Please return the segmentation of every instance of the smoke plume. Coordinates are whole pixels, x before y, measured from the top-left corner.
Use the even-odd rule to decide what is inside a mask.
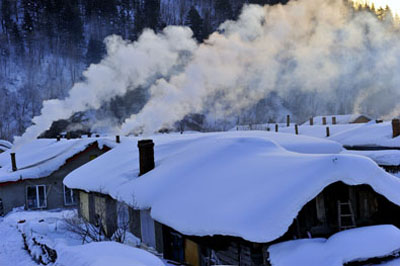
[[[167,28],[157,35],[149,31],[145,32],[136,43],[129,43],[115,36],[107,39],[108,55],[100,64],[91,66],[85,73],[86,81],[75,85],[66,100],[53,100],[45,102],[40,116],[33,119],[34,124],[22,137],[35,137],[50,126],[52,121],[68,117],[75,112],[99,107],[102,103],[144,84],[155,77],[159,77],[150,87],[150,99],[139,113],[134,114],[122,124],[120,129],[123,134],[136,133],[150,134],[163,127],[167,127],[191,113],[212,113],[216,118],[233,117],[273,93],[287,101],[292,113],[311,114],[327,112],[364,112],[378,116],[396,113],[397,99],[400,95],[399,84],[400,54],[399,33],[389,17],[381,21],[371,12],[354,10],[350,2],[338,0],[298,0],[282,5],[260,7],[256,5],[245,6],[238,20],[226,22],[202,44],[196,45],[191,38],[190,29],[177,27]]]
[[[33,125],[27,129],[23,136],[15,139],[17,145],[37,137],[44,131],[50,128],[52,123],[60,119],[67,119],[72,115],[77,112],[100,108],[102,104],[112,99],[117,96],[123,96],[129,91],[145,85],[149,82],[160,76],[165,76],[172,75],[177,67],[187,62],[189,53],[190,54],[195,50],[197,46],[196,42],[192,39],[192,33],[189,28],[179,27],[167,27],[161,33],[157,34],[150,30],[145,31],[140,37],[137,42],[132,43],[124,40],[117,36],[110,36],[105,41],[107,49],[107,56],[98,64],[92,64],[83,74],[85,81],[74,85],[71,89],[68,97],[62,100],[54,99],[46,101],[43,104],[41,115],[33,118]]]
[[[399,78],[396,74],[400,66],[399,34],[390,21],[380,21],[369,12],[355,12],[348,3],[340,1],[321,0],[303,1],[290,1],[287,5],[259,7],[254,5],[245,7],[238,21],[226,21],[220,28],[221,33],[215,33],[195,50],[191,60],[182,73],[174,76],[168,80],[160,79],[151,88],[152,97],[139,114],[132,115],[122,126],[122,133],[138,132],[151,133],[163,126],[167,126],[182,118],[188,113],[204,111],[205,101],[209,102],[210,97],[215,100],[211,106],[217,116],[225,117],[237,113],[265,97],[271,92],[276,92],[284,99],[299,91],[314,94],[324,107],[319,110],[327,111],[327,105],[350,106],[341,111],[353,111],[362,112],[373,106],[375,115],[382,115],[391,111],[395,104],[395,98],[399,96]],[[308,102],[298,103],[297,109],[307,109]]]

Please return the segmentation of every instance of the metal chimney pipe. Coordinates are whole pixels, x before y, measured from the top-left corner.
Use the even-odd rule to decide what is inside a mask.
[[[328,127],[326,127],[326,137],[329,137],[330,135],[330,128]]]
[[[278,128],[279,128],[278,124],[275,124],[275,132],[278,132]]]
[[[12,170],[13,172],[17,171],[16,158],[16,154],[14,153],[10,153],[12,166]]]
[[[295,124],[295,134],[298,135],[299,133],[298,126],[299,125]]]
[[[150,139],[146,140],[142,140],[138,141],[139,155],[139,161],[140,171],[139,176],[145,174],[153,169],[154,169],[155,165],[154,156],[154,142]]]
[[[398,137],[400,134],[400,120],[398,119],[393,119],[392,122],[392,126],[393,138]]]
[[[116,135],[116,143],[120,143],[120,136],[118,135]]]

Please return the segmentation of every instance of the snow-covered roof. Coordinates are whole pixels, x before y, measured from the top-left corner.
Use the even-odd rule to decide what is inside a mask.
[[[364,124],[361,124],[361,126],[350,129],[331,136],[329,139],[339,142],[346,146],[356,146],[379,147],[383,147],[400,148],[400,137],[392,138],[392,126],[391,121],[386,121],[381,123],[376,123],[372,122]]]
[[[341,143],[343,146],[354,147],[356,146],[361,147],[378,148],[382,149],[387,148],[400,148],[400,137],[392,138],[392,128],[391,121],[387,121],[380,123],[376,123],[374,120],[368,123],[333,125],[329,125],[330,137],[326,138],[326,130],[327,126],[317,125],[312,126],[306,125],[299,126],[299,135],[304,135],[328,139]],[[295,134],[295,129],[292,125],[291,127],[283,127],[278,130],[281,132]]]
[[[325,116],[326,120],[326,124],[330,125],[334,124],[332,122],[332,118],[335,117],[336,119],[336,124],[345,124],[354,123],[358,118],[363,117],[367,118],[367,119],[371,120],[372,119],[365,115],[355,114],[347,114],[345,115],[335,115],[317,116],[313,117],[313,121],[314,125],[322,125],[323,123],[323,119]],[[302,124],[304,125],[309,125],[309,121],[307,121]]]
[[[317,195],[329,184],[340,181],[350,185],[369,184],[376,191],[395,203],[400,205],[400,180],[384,171],[368,158],[362,156],[338,154],[340,145],[320,139],[280,133],[256,132],[252,131],[214,134],[190,135],[179,137],[154,137],[155,145],[156,168],[138,179],[138,153],[135,141],[124,139],[121,145],[69,174],[63,182],[69,187],[108,194],[134,207],[142,209],[151,208],[151,215],[156,220],[188,235],[204,236],[211,235],[227,235],[240,237],[255,242],[269,242],[278,238],[285,233],[303,206]],[[318,147],[326,145],[325,152]]]
[[[378,164],[382,166],[400,166],[400,150],[367,150],[363,151],[357,150],[344,150],[343,153],[346,154],[354,154],[368,157],[374,161]]]
[[[5,140],[0,139],[0,152],[5,151],[12,148],[12,144],[9,142]]]
[[[276,244],[269,247],[270,261],[273,266],[291,266],[296,265],[319,266],[340,266],[352,261],[364,261],[371,258],[377,258],[387,256],[400,249],[400,230],[392,225],[381,225],[377,226],[372,226],[353,229],[340,232],[332,236],[329,239],[319,238],[294,240]]]
[[[125,138],[121,138],[121,144],[105,154],[73,171],[65,178],[64,182],[68,187],[89,191],[98,192],[111,195],[113,197],[118,199],[119,190],[124,184],[133,180],[138,176],[139,170],[139,161],[137,144],[138,138],[133,137]],[[223,136],[230,137],[259,138],[274,141],[286,149],[294,152],[311,153],[339,153],[343,150],[341,145],[333,141],[325,140],[304,136],[295,136],[288,134],[278,134],[266,132],[254,131],[248,131],[246,132],[204,133],[184,134],[166,134],[151,136],[155,143],[155,159],[157,165],[184,149],[191,143],[195,141]]]
[[[57,170],[66,163],[67,160],[77,154],[83,151],[92,144],[97,143],[100,149],[105,145],[111,148],[115,146],[115,142],[110,139],[106,138],[87,138],[83,139],[74,139],[70,140],[62,139],[58,141],[55,139],[37,139],[13,149],[8,150],[0,154],[0,183],[4,182],[15,181],[22,179],[29,179],[45,177]],[[18,170],[13,173],[10,156],[11,151],[16,153],[16,162]]]

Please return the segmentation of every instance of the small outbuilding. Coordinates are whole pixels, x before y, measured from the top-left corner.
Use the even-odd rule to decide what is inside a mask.
[[[6,151],[0,155],[0,198],[2,214],[6,214],[14,208],[23,206],[26,209],[49,209],[76,206],[76,195],[74,191],[63,185],[63,178],[72,171],[99,156],[115,145],[112,140],[101,138],[87,138],[70,140],[62,139],[58,141],[55,139],[38,139],[31,142]]]

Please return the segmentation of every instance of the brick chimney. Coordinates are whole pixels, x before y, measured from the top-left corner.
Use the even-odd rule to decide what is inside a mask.
[[[287,115],[287,121],[286,122],[288,128],[290,125],[290,115]]]
[[[328,124],[327,123],[326,117],[322,117],[322,124],[324,125]]]
[[[17,171],[16,158],[16,154],[14,153],[10,153],[12,166],[12,170],[13,172]]]
[[[400,135],[400,120],[398,119],[393,119],[392,122],[392,126],[393,138],[394,138]]]
[[[116,143],[120,143],[120,136],[118,135],[116,135]]]
[[[139,176],[145,174],[153,169],[154,169],[155,165],[154,156],[154,142],[150,139],[148,140],[142,140],[138,141],[139,155],[139,160],[140,172]]]
[[[313,117],[311,117],[309,122],[310,126],[313,126],[314,122],[313,124]]]
[[[335,125],[337,124],[336,118],[334,115],[332,118],[332,124]]]

